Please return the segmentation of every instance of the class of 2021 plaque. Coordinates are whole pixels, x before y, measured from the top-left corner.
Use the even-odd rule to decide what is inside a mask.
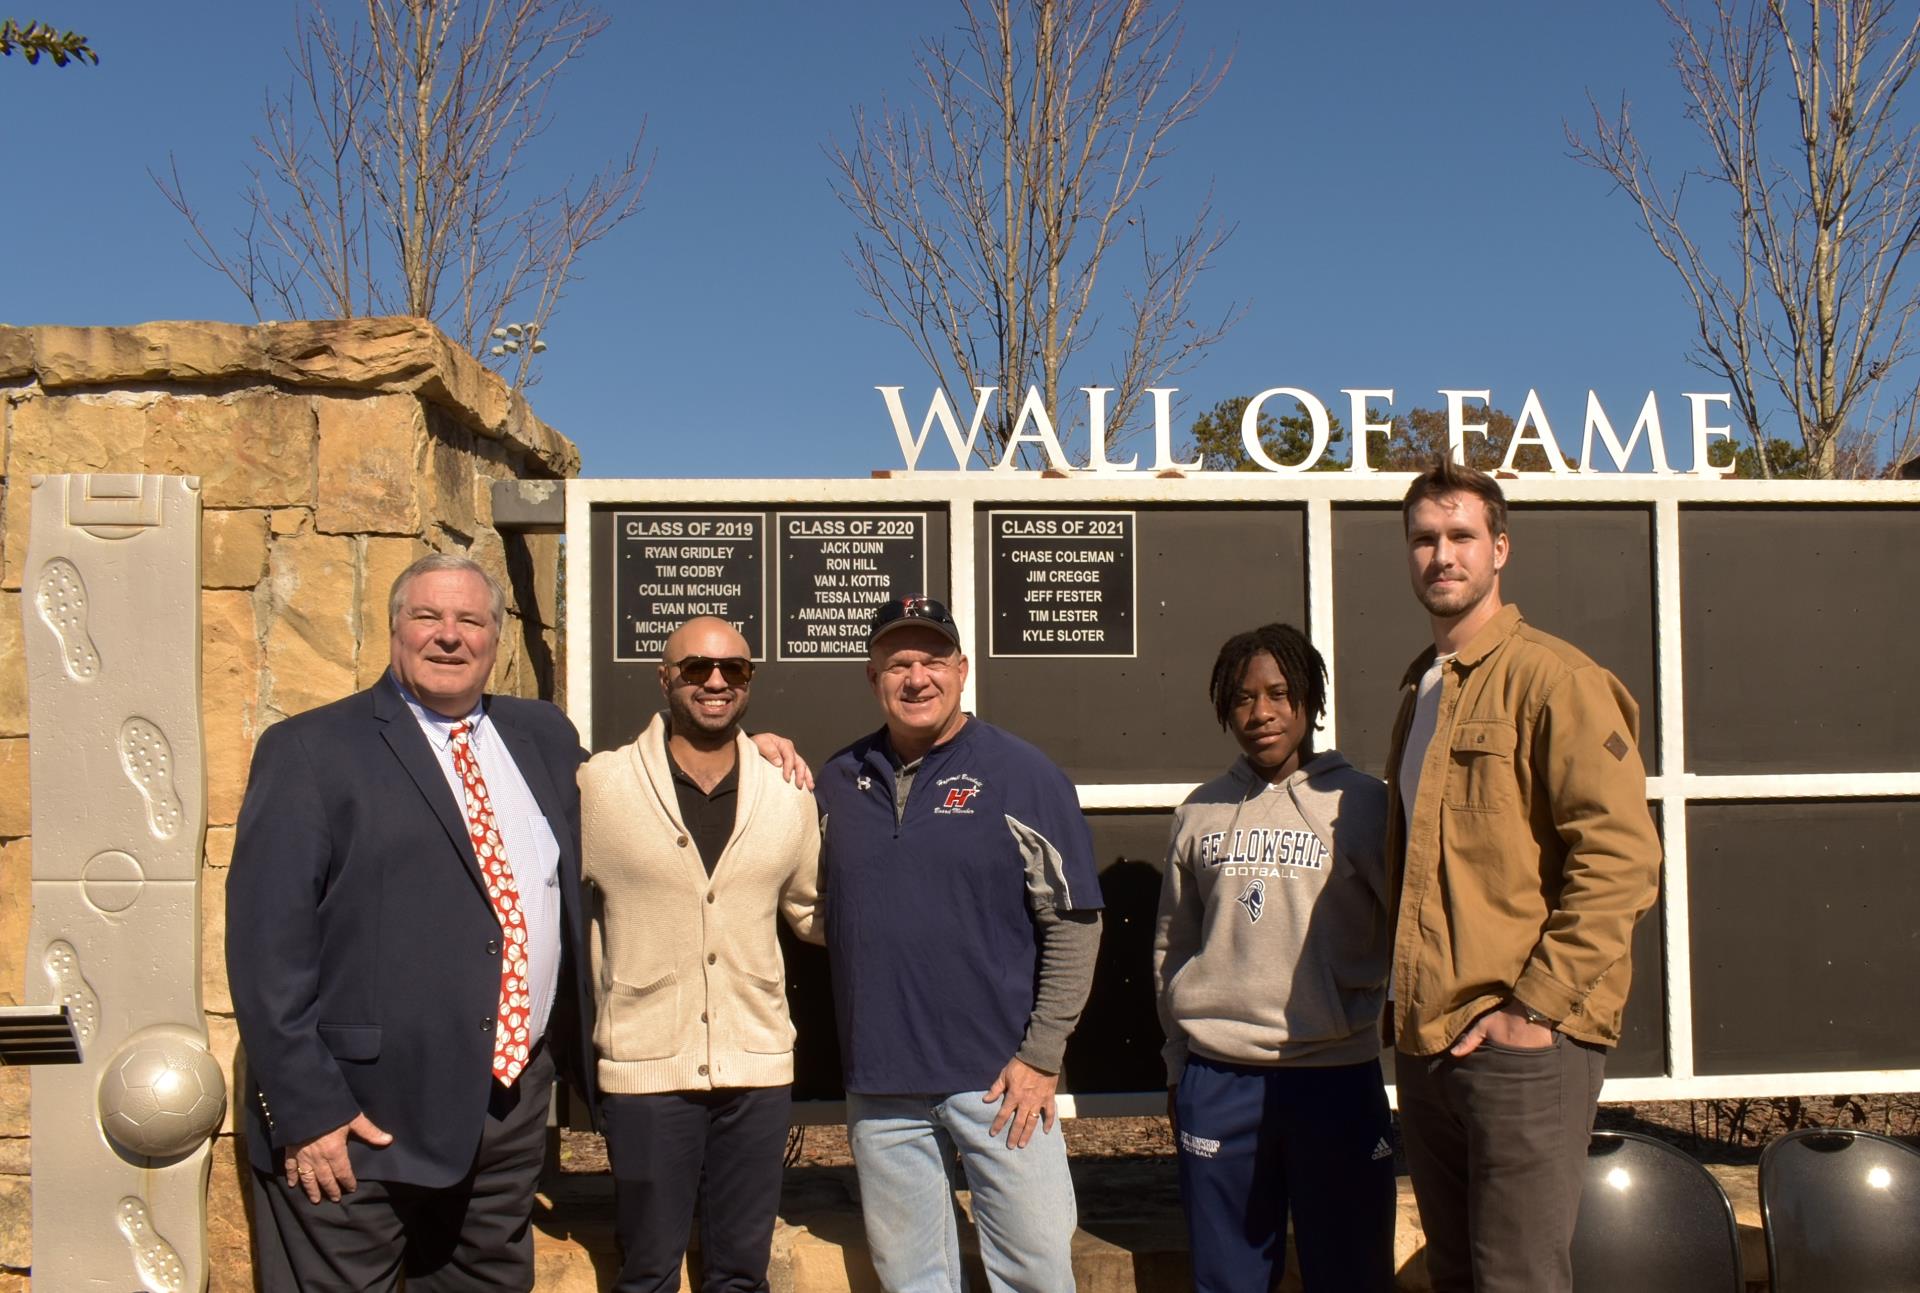
[[[866,659],[868,629],[877,606],[897,596],[927,595],[927,517],[925,513],[782,513],[776,516],[780,661]]]
[[[746,639],[752,660],[764,660],[765,546],[764,517],[756,513],[622,512],[614,513],[614,661],[623,663],[662,660],[667,637],[683,622],[699,615],[713,616],[728,622]]]
[[[1137,653],[1136,574],[1136,518],[1133,512],[1059,511],[989,511],[989,578],[990,654],[996,657],[1134,657]]]

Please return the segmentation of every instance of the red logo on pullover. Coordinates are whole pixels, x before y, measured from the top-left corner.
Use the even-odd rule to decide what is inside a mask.
[[[943,806],[948,809],[961,809],[965,807],[969,800],[977,791],[972,788],[956,788],[948,791]]]

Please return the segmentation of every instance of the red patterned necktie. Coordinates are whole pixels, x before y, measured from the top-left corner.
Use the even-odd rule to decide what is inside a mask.
[[[455,769],[464,786],[466,821],[475,855],[487,884],[487,893],[502,930],[502,966],[492,1067],[494,1078],[511,1087],[525,1067],[530,1050],[529,1028],[530,996],[528,987],[527,930],[515,879],[496,825],[490,797],[470,741],[471,722],[462,721],[451,728],[451,748]]]

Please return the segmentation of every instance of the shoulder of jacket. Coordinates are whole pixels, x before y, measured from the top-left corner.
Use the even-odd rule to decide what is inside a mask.
[[[1523,671],[1534,674],[1541,683],[1551,686],[1571,674],[1583,670],[1601,668],[1588,655],[1567,641],[1523,623],[1508,640],[1504,668],[1510,671]]]

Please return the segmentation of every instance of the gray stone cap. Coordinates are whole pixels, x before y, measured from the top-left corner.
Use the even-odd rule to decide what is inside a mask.
[[[130,383],[229,383],[256,378],[288,388],[325,388],[414,395],[442,409],[475,433],[519,447],[556,477],[576,477],[581,466],[577,446],[533,414],[525,399],[427,319],[394,316],[249,325],[193,321],[93,327],[0,325],[0,382],[36,381],[45,389],[113,387]]]

